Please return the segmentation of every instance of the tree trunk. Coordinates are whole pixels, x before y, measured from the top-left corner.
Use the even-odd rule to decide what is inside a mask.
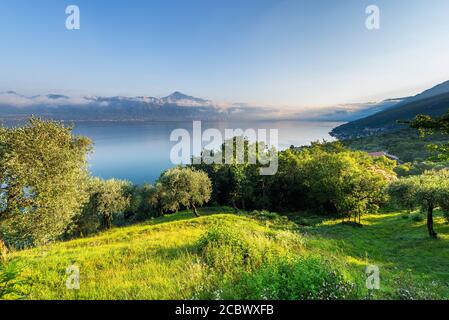
[[[235,213],[238,213],[239,210],[237,206],[234,197],[232,200],[232,205]]]
[[[7,249],[6,245],[0,237],[0,263],[2,262],[6,262],[8,253],[8,247]]]
[[[437,233],[434,231],[433,226],[433,206],[429,205],[428,207],[427,218],[427,226],[430,238],[437,239]]]
[[[192,205],[194,215],[197,217],[200,217],[199,213],[198,213],[195,205]]]
[[[104,213],[103,216],[103,225],[104,229],[108,230],[112,228],[112,226],[111,219],[112,221],[111,215],[110,215],[106,213]]]

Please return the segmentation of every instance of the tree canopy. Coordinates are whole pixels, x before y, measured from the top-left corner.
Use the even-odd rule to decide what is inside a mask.
[[[390,187],[390,194],[398,203],[403,205],[406,209],[421,207],[421,210],[427,214],[427,225],[429,236],[433,238],[437,238],[437,234],[434,230],[433,225],[433,212],[438,207],[445,209],[449,209],[449,170],[445,169],[446,170],[434,171],[428,171],[421,175],[403,178],[393,183]]]
[[[25,126],[10,128],[0,127],[0,235],[7,244],[19,247],[45,243],[55,239],[63,233],[74,217],[81,209],[88,196],[86,190],[88,175],[86,156],[91,150],[91,141],[84,137],[73,136],[71,128],[57,122],[31,118]]]
[[[88,186],[89,199],[83,208],[82,214],[77,219],[75,228],[78,233],[82,233],[84,234],[101,229],[109,229],[112,227],[113,215],[119,213],[123,213],[130,205],[131,198],[127,193],[127,191],[132,185],[127,181],[115,179],[104,180],[96,177],[90,179]]]
[[[411,127],[419,130],[423,136],[440,132],[447,134],[449,134],[449,111],[440,117],[433,117],[426,115],[419,115],[410,123]],[[429,145],[430,149],[431,149],[439,154],[437,158],[440,160],[449,160],[449,143],[445,143],[441,144],[433,144]]]
[[[198,216],[197,207],[203,205],[209,201],[211,197],[212,188],[210,179],[205,172],[189,168],[176,167],[163,173],[156,184],[163,211],[177,211],[183,207],[188,209],[192,208],[195,215]]]

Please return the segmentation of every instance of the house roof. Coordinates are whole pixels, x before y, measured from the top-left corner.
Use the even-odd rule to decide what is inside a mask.
[[[378,152],[374,152],[368,153],[369,156],[374,157],[379,157],[384,156],[391,159],[398,160],[399,160],[399,158],[384,151],[380,151]]]

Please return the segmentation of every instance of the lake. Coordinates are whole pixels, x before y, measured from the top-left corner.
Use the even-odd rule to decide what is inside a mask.
[[[170,160],[170,151],[177,142],[170,142],[170,135],[174,129],[185,129],[191,133],[193,129],[193,122],[144,122],[140,123],[112,122],[76,123],[74,130],[76,134],[88,136],[94,143],[94,153],[89,156],[90,169],[93,175],[107,179],[112,178],[125,179],[138,184],[154,182],[164,170],[174,166]],[[208,122],[202,121],[202,127],[203,131],[210,128],[215,128],[224,133],[224,129],[278,129],[279,134],[278,141],[279,149],[283,150],[293,145],[297,146],[306,145],[313,141],[321,140],[334,141],[328,133],[342,122],[319,122],[285,121],[233,122]]]

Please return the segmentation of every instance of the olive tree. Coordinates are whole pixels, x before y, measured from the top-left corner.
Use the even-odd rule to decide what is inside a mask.
[[[191,168],[176,167],[167,171],[161,175],[157,182],[156,186],[158,190],[158,194],[162,207],[163,211],[177,211],[183,207],[188,209],[192,208],[195,216],[199,216],[197,209],[197,206],[201,206],[210,201],[212,189],[211,182],[207,174],[202,171],[197,171]]]
[[[386,159],[372,159],[366,153],[346,151],[340,152],[331,152],[314,148],[309,151],[305,150],[300,155],[303,159],[303,163],[298,169],[302,178],[303,190],[307,203],[307,207],[329,214],[338,214],[344,217],[354,217],[355,221],[360,219],[362,214],[377,211],[380,205],[386,201],[386,190],[390,181],[396,178],[392,170],[395,165]]]
[[[416,191],[414,183],[412,183],[406,178],[397,180],[388,187],[388,192],[390,196],[393,203],[394,204],[404,208],[410,213],[416,209],[416,204],[415,193]]]
[[[404,197],[396,192],[390,192],[391,196],[395,198],[397,202],[402,203],[405,207],[410,205],[409,199],[414,199],[412,200],[416,207],[420,206],[427,215],[427,227],[430,238],[437,238],[437,234],[434,230],[434,226],[433,215],[434,211],[437,207],[441,207],[445,208],[448,202],[449,194],[449,170],[441,170],[439,171],[428,171],[421,175],[404,178],[394,183],[390,186],[390,190],[397,190],[399,185],[406,184],[409,195]]]
[[[86,189],[88,178],[87,162],[86,157],[91,150],[91,141],[84,137],[74,136],[71,128],[57,122],[31,118],[28,123],[23,126],[10,128],[0,127],[0,237],[9,245],[20,247],[42,244],[55,239],[62,235],[72,220],[80,211],[88,196]]]
[[[88,231],[94,231],[100,229],[110,229],[112,226],[114,214],[122,213],[130,206],[130,197],[127,191],[130,186],[129,182],[115,179],[103,180],[99,178],[92,178],[89,183],[89,200],[78,220],[78,229],[85,232]]]

